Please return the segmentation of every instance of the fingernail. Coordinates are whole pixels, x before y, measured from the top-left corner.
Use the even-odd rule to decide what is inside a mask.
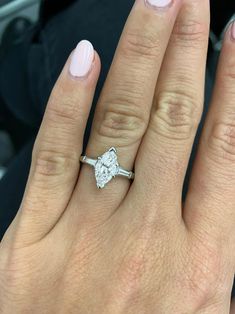
[[[94,58],[94,49],[92,45],[89,41],[85,40],[82,40],[77,46],[73,53],[70,66],[70,72],[73,77],[83,78],[83,77],[87,76],[89,72],[91,69]]]
[[[235,42],[235,21],[232,22],[231,30],[231,34],[232,40],[234,40]]]
[[[157,8],[155,9],[161,8],[159,9],[164,8],[171,6],[170,5],[172,4],[173,0],[145,0],[146,4],[151,6],[152,7]]]

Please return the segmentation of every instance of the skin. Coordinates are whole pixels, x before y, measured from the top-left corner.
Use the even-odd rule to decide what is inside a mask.
[[[119,177],[109,183],[104,190],[97,190],[92,167],[79,165],[79,158],[82,153],[84,132],[100,70],[100,60],[96,53],[91,73],[82,80],[72,78],[69,72],[70,57],[52,92],[34,149],[31,169],[24,197],[17,216],[3,238],[0,248],[0,314],[54,313],[157,314],[215,314],[235,313],[234,307],[230,301],[235,265],[235,139],[235,45],[229,28],[225,36],[213,97],[196,158],[185,203],[181,199],[183,182],[195,136],[203,108],[205,70],[209,29],[209,0],[190,0],[176,1],[165,10],[153,9],[140,0],[135,3],[126,24],[107,79],[98,103],[89,143],[86,152],[87,156],[98,156],[114,145],[118,150],[120,164],[127,169],[135,168],[136,177],[134,183]]]

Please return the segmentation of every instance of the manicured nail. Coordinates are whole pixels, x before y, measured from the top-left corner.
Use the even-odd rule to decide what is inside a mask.
[[[146,4],[151,6],[152,7],[157,8],[155,9],[161,8],[159,9],[164,8],[171,6],[170,5],[172,4],[173,0],[145,0]]]
[[[89,41],[85,40],[82,40],[77,46],[73,53],[71,62],[70,67],[70,72],[72,76],[80,78],[87,76],[87,75],[91,69],[94,58],[94,49],[92,45]]]
[[[235,42],[235,21],[232,22],[231,30],[231,34],[232,40],[234,40]]]

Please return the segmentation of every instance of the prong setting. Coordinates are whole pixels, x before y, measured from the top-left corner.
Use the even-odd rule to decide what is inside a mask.
[[[112,179],[117,177],[118,176],[126,177],[127,178],[131,180],[135,179],[134,178],[134,174],[132,171],[128,171],[122,168],[119,164],[118,160],[117,151],[115,147],[112,147],[102,155],[96,158],[97,159],[90,158],[86,156],[81,156],[80,159],[81,162],[89,165],[93,167],[94,167],[97,187],[99,189],[103,189]]]

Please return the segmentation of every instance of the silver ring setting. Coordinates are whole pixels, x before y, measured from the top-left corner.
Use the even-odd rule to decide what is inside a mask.
[[[95,172],[96,184],[99,189],[103,189],[111,180],[117,176],[121,176],[131,180],[134,180],[135,175],[134,172],[125,170],[119,165],[118,161],[117,150],[113,147],[106,152],[101,156],[96,159],[93,159],[86,156],[81,156],[80,158],[80,162],[87,164],[95,168]]]

